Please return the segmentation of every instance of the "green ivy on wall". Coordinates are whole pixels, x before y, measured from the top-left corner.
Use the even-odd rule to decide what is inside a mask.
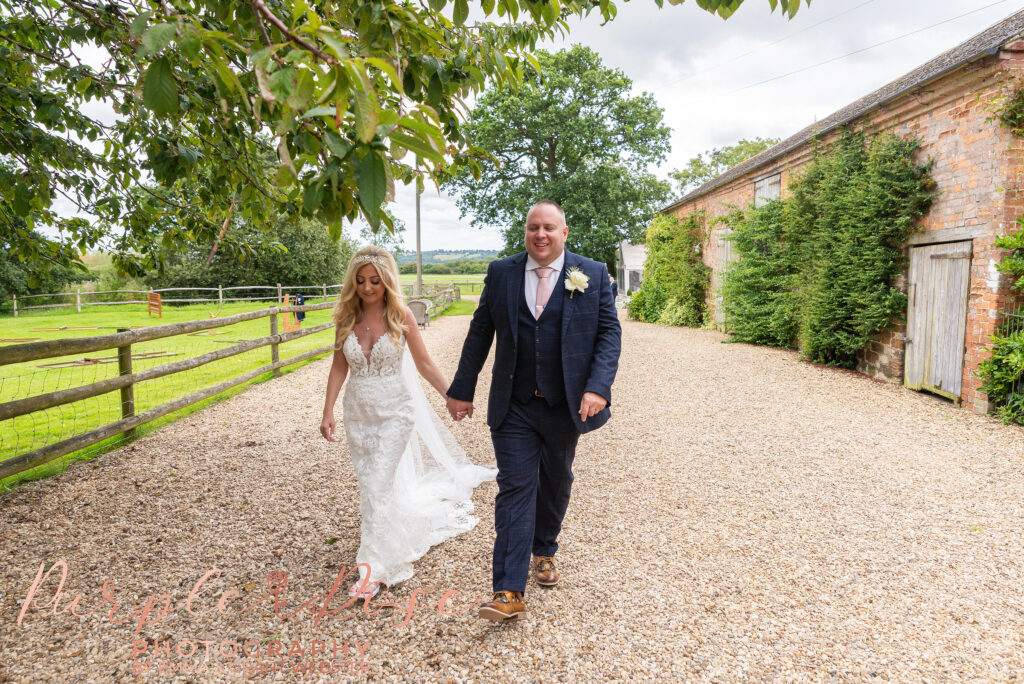
[[[797,272],[788,242],[784,238],[784,201],[772,201],[758,209],[751,209],[747,212],[735,211],[727,219],[734,229],[730,236],[736,260],[723,271],[721,294],[725,328],[733,335],[733,341],[780,347],[793,347],[796,336],[797,325],[792,282]]]
[[[636,320],[672,325],[699,327],[704,324],[707,314],[706,296],[710,270],[703,262],[701,254],[707,237],[706,220],[702,211],[680,218],[659,214],[652,221],[646,233],[647,254],[641,288],[630,297],[629,316]]]
[[[815,147],[813,160],[803,174],[789,185],[788,199],[734,213],[730,219],[737,260],[724,274],[723,303],[727,328],[736,340],[785,347],[799,346],[804,357],[815,362],[849,368],[855,365],[857,352],[906,310],[906,296],[893,286],[906,265],[903,246],[930,205],[936,187],[929,174],[929,165],[914,161],[920,142],[885,133],[869,140],[861,133],[846,129],[829,148]]]
[[[983,382],[979,389],[984,392],[1004,422],[1024,423],[1024,329],[1013,324],[1014,319],[1019,319],[1023,311],[1019,310],[1015,316],[1008,316],[1003,326],[1006,330],[991,336],[990,357],[979,364],[976,374]],[[1018,230],[1012,234],[996,238],[995,245],[1010,252],[996,267],[999,271],[1008,275],[1012,280],[1011,289],[1024,293],[1024,217],[1017,219]],[[1016,136],[1024,138],[1024,88],[1018,88],[996,115],[1003,126]]]

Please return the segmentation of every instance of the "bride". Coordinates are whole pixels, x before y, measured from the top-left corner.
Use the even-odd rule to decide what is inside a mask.
[[[444,398],[448,383],[428,354],[412,312],[404,306],[396,262],[383,248],[371,246],[360,249],[350,261],[333,315],[336,326],[335,350],[327,385],[321,432],[328,441],[336,441],[333,408],[347,375],[348,382],[343,399],[343,420],[348,446],[360,488],[361,538],[355,563],[360,564],[360,580],[349,589],[349,596],[374,597],[382,586],[392,586],[413,576],[413,563],[436,544],[473,528],[478,521],[472,514],[472,491],[479,483],[496,478],[496,469],[473,465],[427,402],[416,375],[417,370]]]

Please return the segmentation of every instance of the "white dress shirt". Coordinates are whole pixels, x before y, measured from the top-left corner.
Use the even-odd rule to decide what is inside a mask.
[[[526,302],[530,311],[535,312],[536,296],[539,279],[533,269],[541,266],[529,255],[526,264],[525,281],[524,287]],[[559,275],[563,268],[565,257],[565,250],[552,262],[547,265],[555,270],[548,277],[551,288],[550,292],[553,296],[556,287],[559,283]]]

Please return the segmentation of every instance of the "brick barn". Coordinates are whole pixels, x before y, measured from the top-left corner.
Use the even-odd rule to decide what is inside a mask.
[[[909,267],[895,285],[910,296],[906,321],[879,335],[858,354],[858,371],[947,397],[981,413],[990,408],[974,374],[1011,295],[1007,279],[994,268],[1006,253],[994,247],[994,238],[1015,231],[1016,221],[1024,212],[1024,145],[993,117],[992,102],[1018,89],[1024,66],[1024,10],[1013,15],[883,87],[735,167],[661,210],[665,214],[681,217],[703,209],[709,218],[727,214],[731,206],[760,205],[772,199],[787,197],[787,183],[811,160],[810,144],[814,136],[826,144],[835,139],[843,125],[917,138],[922,142],[920,158],[933,160],[932,175],[939,186],[930,210],[906,246]],[[716,322],[721,323],[718,270],[732,258],[727,228],[714,228],[702,257],[712,269],[708,303]]]

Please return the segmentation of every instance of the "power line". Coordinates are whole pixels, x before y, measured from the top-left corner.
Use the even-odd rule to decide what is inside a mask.
[[[726,94],[732,94],[778,80],[822,66],[899,40],[990,8],[1004,3],[1008,0],[998,0],[990,4],[901,35],[845,54],[780,75],[730,91]]]
[[[866,0],[866,1],[852,8],[787,35],[772,42],[759,46],[755,48],[705,70],[696,72],[677,80],[664,84],[659,87],[666,87],[679,84],[698,76],[706,74],[733,63],[743,58],[769,47],[777,45],[805,32],[839,18],[875,1],[876,0]]]

